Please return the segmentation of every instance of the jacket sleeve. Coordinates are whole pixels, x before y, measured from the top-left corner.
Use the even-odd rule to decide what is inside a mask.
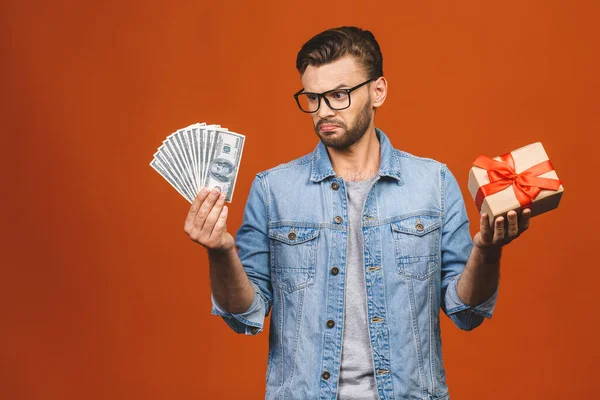
[[[241,262],[254,288],[254,299],[247,311],[237,314],[226,312],[215,300],[211,294],[212,305],[212,314],[220,316],[234,331],[241,334],[254,335],[262,331],[265,317],[269,314],[272,302],[272,289],[270,276],[269,253],[268,220],[268,206],[264,180],[264,176],[258,175],[253,182],[245,209],[242,224],[237,233],[236,244]]]
[[[441,268],[441,308],[461,330],[472,330],[481,324],[485,318],[491,319],[496,302],[498,291],[482,303],[475,306],[469,306],[462,302],[457,293],[457,284],[472,250],[473,242],[469,230],[469,223],[462,194],[455,178],[449,170],[444,166],[441,173],[443,190],[442,199],[444,212],[442,229],[441,250],[442,255]]]

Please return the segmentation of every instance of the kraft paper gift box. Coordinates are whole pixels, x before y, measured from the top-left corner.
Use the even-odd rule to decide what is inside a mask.
[[[490,216],[490,224],[499,216],[505,216],[511,210],[515,210],[519,215],[523,209],[530,208],[532,217],[557,208],[564,190],[562,185],[541,143],[537,142],[523,147],[493,159],[485,156],[478,157],[473,164],[469,174],[468,188],[481,214],[486,213]]]

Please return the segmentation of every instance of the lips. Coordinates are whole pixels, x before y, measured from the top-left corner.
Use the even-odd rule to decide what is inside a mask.
[[[323,124],[320,126],[320,130],[324,132],[329,132],[334,130],[340,127],[338,125],[330,124]]]

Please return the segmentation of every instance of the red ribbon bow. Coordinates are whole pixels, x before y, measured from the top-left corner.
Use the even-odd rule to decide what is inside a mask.
[[[475,200],[478,209],[481,210],[481,206],[485,197],[492,195],[501,191],[512,185],[517,199],[522,207],[528,206],[539,194],[542,189],[553,190],[558,190],[562,184],[561,180],[556,179],[540,178],[539,176],[554,169],[550,161],[548,160],[535,165],[519,174],[516,174],[514,160],[510,152],[501,156],[502,163],[486,156],[479,156],[472,165],[486,169],[491,183],[482,186],[478,189]]]

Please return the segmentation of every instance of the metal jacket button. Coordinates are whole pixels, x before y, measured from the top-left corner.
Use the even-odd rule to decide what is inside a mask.
[[[288,235],[288,239],[290,240],[294,240],[298,237],[297,236],[295,232],[290,232]]]
[[[333,328],[335,326],[335,322],[332,320],[328,320],[326,324],[328,328]]]
[[[416,229],[416,230],[420,232],[424,230],[424,226],[420,223],[418,223],[418,225],[417,223],[415,227]]]
[[[331,274],[335,276],[336,275],[339,273],[339,268],[337,267],[333,267],[331,270]]]
[[[338,190],[339,188],[340,187],[338,182],[334,182],[331,184],[331,188],[334,190]]]
[[[330,373],[326,371],[322,373],[322,378],[326,380],[328,380],[330,377]]]
[[[341,216],[336,216],[334,219],[335,223],[340,224],[341,224],[343,220]]]
[[[254,327],[253,326],[250,330],[251,334],[255,335],[256,333],[257,335],[258,329],[259,328]]]

